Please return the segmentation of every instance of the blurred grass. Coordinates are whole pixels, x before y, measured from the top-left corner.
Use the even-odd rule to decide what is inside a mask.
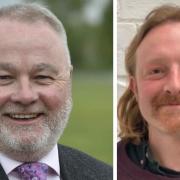
[[[112,101],[113,97],[112,93],[113,89],[112,72],[94,72],[89,73],[82,72],[78,73],[73,73],[73,110],[71,114],[70,121],[62,137],[61,138],[60,143],[76,148],[85,152],[92,156],[109,164],[112,165],[113,149],[113,137],[112,133],[113,129],[113,118]]]

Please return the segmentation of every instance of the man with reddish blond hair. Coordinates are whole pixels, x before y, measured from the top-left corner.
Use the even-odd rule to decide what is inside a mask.
[[[163,5],[151,11],[135,36],[128,49],[125,59],[126,68],[129,78],[129,86],[121,98],[118,105],[118,115],[120,127],[120,136],[121,140],[118,144],[118,155],[117,159],[118,165],[118,180],[143,180],[147,179],[158,180],[180,179],[180,93],[180,7],[171,5]]]

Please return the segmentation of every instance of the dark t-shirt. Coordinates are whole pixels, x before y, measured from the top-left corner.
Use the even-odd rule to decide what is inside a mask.
[[[118,180],[180,180],[179,173],[177,172],[176,171],[174,175],[174,171],[164,168],[160,166],[159,165],[154,167],[154,161],[152,165],[150,161],[153,159],[147,159],[146,154],[147,150],[147,146],[142,145],[141,147],[128,143],[124,141],[122,141],[118,143],[117,148],[117,174]],[[161,167],[160,169],[164,174],[159,173],[159,171],[157,167]]]
[[[137,145],[130,143],[128,143],[126,147],[126,151],[128,155],[129,158],[140,167],[147,170],[152,172],[153,173],[158,174],[163,176],[172,177],[179,177],[180,179],[180,172],[175,171],[162,166],[156,161],[154,160],[149,146],[147,142],[146,141],[142,141],[141,144]]]

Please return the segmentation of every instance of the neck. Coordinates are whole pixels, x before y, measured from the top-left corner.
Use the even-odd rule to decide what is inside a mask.
[[[180,160],[179,162],[180,156],[180,135],[172,136],[172,134],[168,134],[159,132],[153,130],[153,132],[152,133],[151,128],[149,128],[149,143],[152,154],[154,159],[162,166],[179,172],[180,170]]]

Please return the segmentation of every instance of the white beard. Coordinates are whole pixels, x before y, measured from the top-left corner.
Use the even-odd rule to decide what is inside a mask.
[[[23,126],[13,127],[11,126],[7,123],[9,122],[5,123],[2,122],[0,126],[0,151],[14,159],[15,159],[19,161],[34,161],[43,157],[46,153],[50,151],[57,142],[61,135],[62,135],[65,128],[68,122],[70,111],[71,113],[72,105],[72,99],[70,98],[66,100],[66,102],[61,107],[61,108],[57,113],[57,111],[50,114],[48,116],[43,123],[39,123],[37,128],[32,125],[33,126],[29,126],[21,127]],[[40,129],[41,134],[37,136],[38,129]]]

